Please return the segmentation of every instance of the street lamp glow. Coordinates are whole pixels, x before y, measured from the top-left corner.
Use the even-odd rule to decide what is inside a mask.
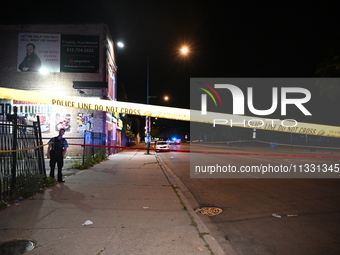
[[[164,100],[167,101],[169,100],[169,97],[168,96],[164,96]]]
[[[118,42],[117,45],[118,47],[123,48],[124,47],[124,43],[120,42]]]
[[[185,55],[188,54],[189,50],[188,47],[185,46],[181,48],[181,53]]]

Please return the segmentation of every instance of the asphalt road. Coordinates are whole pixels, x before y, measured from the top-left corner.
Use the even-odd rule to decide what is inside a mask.
[[[159,154],[162,159],[183,182],[201,206],[216,206],[223,209],[223,213],[210,217],[222,233],[233,245],[240,254],[249,255],[259,254],[264,255],[303,255],[340,254],[340,178],[336,178],[340,173],[332,173],[332,178],[319,178],[330,176],[322,175],[328,173],[320,171],[318,175],[312,174],[310,170],[295,173],[292,177],[281,176],[276,173],[269,175],[246,173],[239,173],[229,178],[209,174],[190,177],[190,154],[178,152],[163,152]],[[191,163],[198,158],[201,163],[230,165],[239,168],[245,165],[279,165],[316,167],[326,164],[327,168],[336,166],[340,163],[340,159],[296,158],[250,156],[199,154],[191,159]],[[220,151],[228,151],[245,152],[244,148],[224,148],[213,146],[191,146],[191,150]],[[172,146],[172,149],[190,149],[187,145]],[[272,151],[268,149],[267,153],[287,153],[278,150]],[[274,213],[282,218],[273,217]]]

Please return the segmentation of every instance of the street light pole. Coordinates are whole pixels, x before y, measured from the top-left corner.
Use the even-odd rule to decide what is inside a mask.
[[[146,116],[146,146],[147,150],[146,154],[150,154],[150,150],[151,136],[150,134],[151,130],[151,118],[150,116]],[[149,93],[149,55],[147,55],[147,68],[146,87],[146,100],[147,106],[149,103],[150,96]],[[187,46],[183,46],[180,50],[181,55],[185,56],[189,54],[189,49]],[[164,100],[168,101],[168,97],[165,97]]]
[[[150,154],[150,143],[151,137],[150,139],[151,123],[150,116],[146,116],[146,142],[147,154]],[[148,106],[149,103],[149,56],[147,56],[147,85],[146,102]]]
[[[151,116],[146,116],[146,123],[145,127],[146,135],[146,143],[147,153],[145,154],[150,154],[151,133]],[[146,103],[148,106],[150,97],[149,92],[149,55],[147,55],[147,65],[146,84]],[[187,55],[189,51],[189,48],[187,47],[182,47],[180,51],[181,55]],[[123,48],[124,46],[125,45],[121,42],[118,42],[117,45],[118,47]],[[167,95],[164,99],[166,102],[168,99]]]

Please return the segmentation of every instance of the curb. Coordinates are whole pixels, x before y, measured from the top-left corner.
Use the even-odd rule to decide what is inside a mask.
[[[198,236],[201,233],[210,233],[207,235],[202,235],[202,237],[209,246],[213,254],[220,255],[241,255],[228,240],[226,240],[222,233],[207,215],[199,215],[195,212],[193,208],[199,207],[198,203],[190,192],[184,184],[164,162],[156,153],[156,158],[160,165],[170,184],[179,188],[177,190],[179,197],[183,202],[187,209],[188,214],[191,219],[197,224]]]

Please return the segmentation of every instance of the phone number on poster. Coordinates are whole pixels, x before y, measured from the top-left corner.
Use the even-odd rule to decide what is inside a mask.
[[[92,48],[79,48],[74,47],[70,48],[66,48],[66,51],[69,52],[80,52],[93,53],[94,51],[94,49]]]

